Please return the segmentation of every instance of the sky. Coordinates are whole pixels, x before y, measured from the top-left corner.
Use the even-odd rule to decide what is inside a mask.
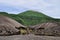
[[[14,14],[16,14],[29,10],[33,10],[44,13],[45,14],[52,17],[56,18],[60,18],[60,0],[0,0],[0,12],[6,12]]]

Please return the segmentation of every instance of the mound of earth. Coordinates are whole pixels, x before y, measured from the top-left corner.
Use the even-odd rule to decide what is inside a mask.
[[[33,28],[35,32],[34,34],[41,35],[49,35],[54,36],[52,35],[56,36],[60,36],[60,26],[58,22],[45,22],[47,23],[38,24],[34,26],[31,26],[31,28]]]
[[[0,15],[0,35],[5,35],[18,34],[19,32],[18,28],[17,30],[16,28],[22,27],[26,27],[16,21],[8,17]]]

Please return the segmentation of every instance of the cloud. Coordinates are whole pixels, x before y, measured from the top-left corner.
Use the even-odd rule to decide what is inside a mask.
[[[60,11],[59,12],[60,8],[60,5],[59,7],[60,1],[60,0],[0,0],[0,9],[1,7],[3,5],[5,5],[5,7],[3,6],[4,9],[2,9],[0,10],[5,10],[5,8],[8,8],[11,10],[6,9],[6,10],[14,13],[19,12],[21,12],[25,10],[30,10],[28,9],[34,10],[45,13],[45,14],[53,17],[58,17],[56,16],[60,17],[60,13],[59,15]]]
[[[42,0],[1,0],[0,3],[3,3],[9,5],[16,6],[20,6],[31,7],[32,5],[32,7],[37,5],[42,6],[48,6],[50,4],[48,4]]]

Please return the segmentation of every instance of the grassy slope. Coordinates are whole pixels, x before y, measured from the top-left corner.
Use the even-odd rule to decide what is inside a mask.
[[[0,12],[0,15],[4,15],[9,17],[23,24],[28,26],[37,24],[50,21],[60,21],[59,19],[54,19],[46,15],[45,15],[42,13],[30,10],[29,11],[23,12],[19,14],[15,15],[17,14],[9,14],[5,12]]]
[[[0,16],[1,15],[7,16],[19,22],[20,23],[24,24],[23,18],[22,20],[18,15],[14,14],[9,14],[5,12],[0,12]]]
[[[28,26],[37,24],[45,22],[52,21],[54,19],[50,17],[45,15],[44,14],[39,12],[33,11],[29,10],[31,11],[28,11],[18,14],[24,21],[26,26],[27,24]]]

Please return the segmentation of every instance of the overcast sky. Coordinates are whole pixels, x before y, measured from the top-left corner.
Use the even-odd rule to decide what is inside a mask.
[[[57,18],[60,18],[60,0],[0,0],[0,11],[8,12],[11,13],[15,13],[15,14],[26,11],[27,10],[35,10],[43,13],[49,16]]]

